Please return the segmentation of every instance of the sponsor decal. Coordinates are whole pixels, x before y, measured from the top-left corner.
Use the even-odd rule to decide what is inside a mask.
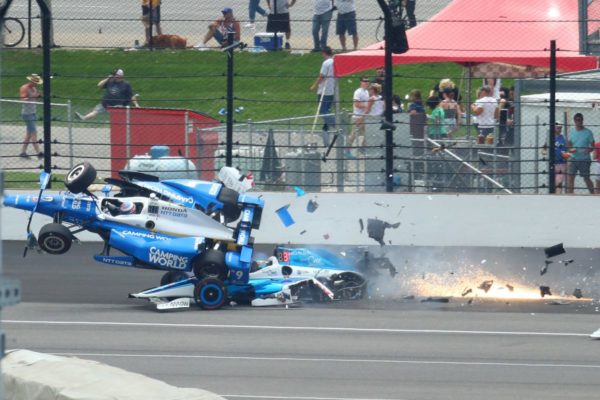
[[[209,192],[208,194],[212,196],[216,196],[218,193],[221,186],[222,185],[217,184],[213,184],[209,190]]]
[[[136,182],[136,184],[142,187],[149,189],[162,195],[168,197],[172,200],[183,203],[192,204],[195,202],[191,196],[183,196],[175,192],[169,190],[163,187],[156,186],[145,182]]]
[[[157,309],[160,310],[170,309],[181,308],[189,308],[190,306],[190,299],[188,298],[180,298],[169,302],[163,303],[158,303],[157,305]]]
[[[51,196],[44,196],[43,198],[42,196],[42,201],[48,202],[52,202],[53,201],[53,197]]]
[[[81,207],[81,200],[78,198],[74,198],[72,202],[71,209],[75,210],[79,210]]]
[[[151,232],[134,231],[130,231],[128,230],[120,232],[115,230],[112,230],[121,236],[124,237],[139,237],[156,240],[168,240],[171,238]]]
[[[159,208],[159,215],[180,218],[187,218],[187,209],[182,207],[176,207],[164,206]]]
[[[127,260],[114,258],[108,257],[102,257],[100,260],[101,262],[109,264],[127,266],[133,266],[132,262],[131,262]]]
[[[188,257],[182,256],[162,250],[154,246],[149,249],[149,260],[151,263],[159,265],[159,266],[174,269],[185,269],[187,266],[189,260]]]

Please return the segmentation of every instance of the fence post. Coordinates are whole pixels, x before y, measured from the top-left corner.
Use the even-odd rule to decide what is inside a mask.
[[[130,108],[128,105],[126,108],[126,123],[125,121],[126,127],[126,155],[127,161],[131,156],[130,151],[131,137],[130,116]]]
[[[184,143],[185,149],[184,154],[186,159],[189,159],[189,140],[188,135],[190,130],[189,129],[189,111],[186,110],[186,111],[184,115]]]
[[[68,126],[69,148],[69,165],[71,170],[73,167],[73,159],[74,155],[73,144],[73,128],[72,109],[72,105],[71,100],[67,100],[67,114]]]

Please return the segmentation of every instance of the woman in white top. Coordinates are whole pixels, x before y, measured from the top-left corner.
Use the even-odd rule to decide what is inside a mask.
[[[385,108],[385,103],[381,95],[381,89],[382,89],[381,85],[376,83],[372,83],[369,87],[369,99],[367,109],[365,114],[377,116],[383,116]]]

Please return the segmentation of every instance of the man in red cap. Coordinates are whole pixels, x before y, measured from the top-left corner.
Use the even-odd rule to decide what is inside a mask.
[[[208,26],[208,30],[202,42],[194,46],[197,50],[207,50],[208,48],[206,44],[212,37],[223,47],[227,46],[240,41],[240,23],[234,17],[232,8],[226,6],[222,11],[223,17],[218,18]],[[233,43],[228,42],[229,33],[233,33]]]

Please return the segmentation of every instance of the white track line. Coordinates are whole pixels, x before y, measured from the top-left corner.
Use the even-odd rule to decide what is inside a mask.
[[[303,362],[357,363],[380,364],[401,364],[434,365],[474,366],[526,367],[561,368],[585,368],[600,369],[600,364],[593,365],[587,364],[560,364],[538,363],[516,363],[494,362],[444,361],[408,360],[361,359],[318,358],[292,357],[261,357],[239,356],[199,355],[143,354],[113,353],[90,353],[68,352],[50,353],[59,356],[127,358],[146,358],[177,359],[210,359],[244,361],[260,361]]]
[[[109,322],[101,321],[44,321],[22,320],[2,320],[1,322],[6,324],[41,325],[61,325],[84,326],[108,326],[131,327],[157,327],[180,328],[205,328],[228,329],[279,330],[304,331],[358,332],[371,333],[387,333],[456,334],[483,335],[518,336],[546,336],[569,337],[589,337],[589,333],[544,332],[527,332],[503,331],[455,330],[411,329],[362,328],[334,327],[288,326],[227,325],[223,324],[184,324],[162,323]]]

